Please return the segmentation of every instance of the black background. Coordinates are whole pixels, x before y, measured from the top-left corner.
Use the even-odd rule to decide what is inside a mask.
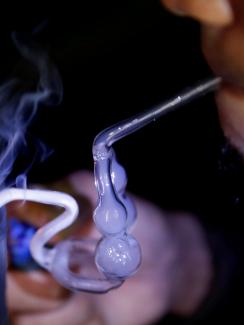
[[[71,3],[60,4],[54,9],[37,2],[30,7],[21,5],[13,11],[9,9],[2,12],[0,39],[0,75],[2,80],[23,69],[21,58],[11,43],[10,34],[13,30],[20,32],[31,32],[37,25],[44,24],[36,39],[48,52],[51,59],[58,68],[63,82],[64,96],[62,103],[57,107],[41,107],[28,132],[43,141],[48,147],[53,149],[53,154],[43,162],[36,161],[28,173],[29,182],[39,182],[43,183],[59,179],[73,171],[85,168],[92,170],[93,166],[91,151],[93,139],[99,131],[116,122],[157,104],[199,81],[211,76],[211,72],[201,54],[200,31],[198,24],[186,18],[176,17],[165,11],[157,0],[132,0],[120,2],[108,2],[95,1],[79,3],[79,8]],[[128,189],[153,201],[165,209],[190,211],[196,213],[210,228],[227,230],[232,234],[242,234],[241,221],[243,206],[242,182],[243,178],[242,162],[239,156],[228,144],[219,125],[213,94],[209,95],[193,102],[119,142],[114,146],[120,161],[126,168],[129,180]],[[26,164],[26,158],[18,158],[15,174]]]

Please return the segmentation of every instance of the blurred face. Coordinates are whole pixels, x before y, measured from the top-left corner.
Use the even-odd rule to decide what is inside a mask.
[[[16,325],[36,324],[41,325],[65,324],[74,325],[144,325],[151,324],[171,310],[176,314],[185,315],[190,315],[196,310],[208,293],[212,278],[212,266],[211,257],[208,253],[208,246],[200,226],[193,216],[183,213],[175,213],[168,215],[153,204],[143,199],[133,196],[133,200],[137,208],[138,218],[132,232],[140,243],[143,257],[142,263],[136,275],[126,280],[122,286],[105,294],[91,294],[84,292],[70,292],[60,286],[49,273],[40,270],[24,272],[10,267],[8,275],[7,298],[11,324]],[[51,189],[67,190],[75,196],[80,204],[80,220],[90,216],[88,202],[93,211],[97,199],[97,193],[95,188],[93,175],[85,171],[81,171],[70,175],[64,181],[66,185],[58,183]],[[26,203],[21,205],[12,204],[8,208],[9,215],[14,213],[17,217],[32,223],[39,227],[53,216],[53,211],[48,207]],[[78,237],[101,238],[90,218],[87,223],[76,224],[72,233]],[[63,240],[59,236],[53,240]],[[41,217],[41,221],[37,222]]]
[[[123,286],[104,295],[88,294],[83,292],[79,293],[73,293],[61,287],[52,277],[49,273],[41,270],[31,270],[24,272],[11,267],[11,258],[8,274],[7,298],[9,311],[12,325],[30,324],[49,325],[53,324],[66,325],[91,325],[114,324],[114,318],[118,325],[127,324],[138,325],[149,324],[157,319],[167,310],[171,286],[169,279],[172,273],[168,271],[169,261],[174,260],[173,246],[168,239],[167,252],[162,252],[161,246],[168,236],[161,211],[145,201],[135,199],[139,217],[134,230],[134,234],[140,242],[142,248],[144,259],[137,276],[127,280]],[[76,198],[80,207],[80,217],[81,223],[77,223],[71,228],[69,233],[59,234],[54,238],[53,243],[62,240],[65,235],[80,238],[85,236],[95,238],[100,236],[91,221],[91,213],[97,200],[97,195],[94,185],[93,175],[87,172],[77,172],[61,182],[48,187],[51,189],[66,190]],[[29,202],[23,204],[13,203],[8,206],[8,216],[14,216],[39,228],[57,215],[57,211],[51,207]],[[158,255],[159,261],[155,263],[154,253]],[[143,311],[140,306],[144,306]]]

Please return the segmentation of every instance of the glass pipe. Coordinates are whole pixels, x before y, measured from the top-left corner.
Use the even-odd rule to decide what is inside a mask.
[[[126,194],[127,177],[124,169],[117,161],[111,144],[143,127],[157,118],[200,96],[216,89],[221,82],[221,78],[214,78],[192,88],[161,105],[115,125],[101,132],[94,140],[93,149],[95,180],[98,196],[98,204],[94,212],[93,219],[102,236],[98,243],[94,240],[64,240],[51,249],[45,247],[49,240],[57,233],[69,225],[77,217],[78,209],[76,203],[71,198],[60,193],[56,195],[52,192],[46,195],[42,192],[43,198],[42,203],[61,205],[66,209],[62,215],[38,230],[31,242],[31,251],[34,258],[40,265],[52,273],[59,283],[69,289],[77,291],[105,292],[121,285],[125,279],[134,274],[140,265],[141,257],[140,246],[134,237],[129,233],[129,229],[135,221],[136,211],[133,203]],[[33,190],[22,190],[22,199],[33,199]],[[6,195],[10,198],[12,193],[18,194],[19,200],[21,195],[6,189]],[[50,200],[51,196],[56,200]]]
[[[157,107],[115,125],[101,132],[95,139],[93,146],[93,154],[95,165],[95,182],[99,198],[99,202],[94,214],[94,221],[98,229],[102,234],[102,240],[97,244],[95,259],[97,267],[108,278],[124,280],[135,273],[139,266],[141,258],[141,254],[139,245],[134,237],[127,233],[129,228],[134,222],[136,214],[135,208],[132,202],[126,195],[126,189],[127,179],[125,170],[116,160],[114,151],[111,147],[113,143],[143,127],[169,111],[174,109],[181,104],[186,103],[198,96],[203,94],[219,85],[221,78],[216,78],[201,84],[196,87]]]

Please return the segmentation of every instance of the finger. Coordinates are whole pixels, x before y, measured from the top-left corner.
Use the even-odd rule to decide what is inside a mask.
[[[221,125],[225,134],[234,146],[244,155],[244,70],[244,64],[243,60],[244,50],[244,1],[240,0],[231,0],[235,16],[235,22],[230,26],[223,28],[204,27],[202,30],[202,45],[204,54],[207,61],[215,74],[222,77],[224,81],[224,87],[221,87],[217,95],[217,104]]]
[[[218,93],[216,97],[219,110],[219,115],[221,124],[223,128],[225,134],[234,147],[236,147],[243,156],[244,154],[244,92],[240,90],[232,88],[224,88]]]
[[[205,24],[208,24],[221,26],[226,25],[231,23],[233,19],[233,14],[231,6],[228,0],[161,0],[164,5],[169,9],[175,13],[182,15],[186,15],[194,18]]]

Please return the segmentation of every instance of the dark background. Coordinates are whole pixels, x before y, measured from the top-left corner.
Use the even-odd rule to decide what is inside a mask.
[[[85,168],[92,170],[93,166],[91,151],[93,139],[104,128],[118,121],[155,105],[199,81],[212,75],[201,53],[199,26],[189,19],[176,17],[165,11],[157,0],[132,0],[108,2],[95,1],[79,3],[79,8],[70,3],[60,4],[55,9],[36,3],[29,7],[22,5],[15,9],[15,15],[10,9],[2,13],[0,40],[0,76],[2,80],[16,73],[24,64],[11,42],[10,34],[13,30],[30,33],[38,25],[43,24],[35,38],[48,52],[51,59],[58,68],[63,82],[64,96],[62,103],[57,107],[41,107],[28,132],[35,137],[41,139],[54,153],[41,163],[36,161],[27,175],[29,182],[39,182],[43,183],[59,179],[72,171]],[[243,179],[242,162],[238,154],[229,146],[222,133],[219,123],[213,95],[210,94],[161,119],[114,145],[120,162],[125,166],[129,178],[128,189],[153,201],[165,209],[190,211],[196,213],[207,228],[231,234],[231,238],[242,235],[241,220],[243,213]],[[230,316],[234,306],[239,301],[234,294],[235,299],[222,306]],[[17,174],[27,161],[20,157],[15,166]]]

